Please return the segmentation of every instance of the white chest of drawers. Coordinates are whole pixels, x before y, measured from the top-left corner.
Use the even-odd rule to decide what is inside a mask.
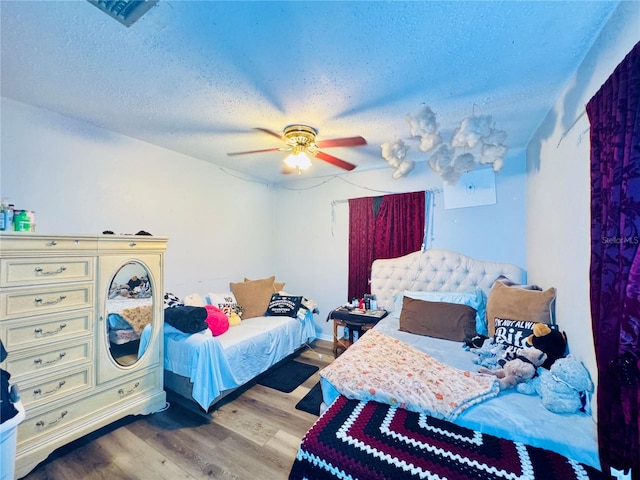
[[[162,383],[163,267],[167,238],[144,236],[51,236],[10,232],[0,234],[0,336],[9,354],[1,366],[11,374],[11,383],[18,385],[27,416],[18,427],[15,471],[18,479],[25,475],[57,448],[127,415],[152,413],[165,407],[165,397]],[[134,264],[143,267],[152,285],[152,315],[150,340],[143,355],[129,364],[116,361],[110,347],[107,329],[106,303],[114,275],[121,265]]]

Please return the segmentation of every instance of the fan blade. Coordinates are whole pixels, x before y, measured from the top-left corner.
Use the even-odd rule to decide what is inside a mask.
[[[258,153],[271,152],[278,151],[282,149],[279,147],[275,147],[277,148],[272,148],[248,151],[232,152],[227,153],[228,156],[234,156],[241,155]]]
[[[255,127],[254,130],[257,130],[272,136],[279,139],[279,140],[283,140],[283,138],[282,134],[280,134],[268,129],[257,127]]]
[[[338,167],[350,171],[357,167],[355,165],[323,152],[318,152],[314,157]]]
[[[345,146],[358,146],[367,144],[366,140],[360,136],[351,137],[332,139],[317,141],[316,143],[319,148],[325,148]]]

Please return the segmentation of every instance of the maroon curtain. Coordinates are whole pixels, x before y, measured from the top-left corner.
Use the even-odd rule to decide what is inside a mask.
[[[640,416],[639,412],[640,388],[640,132],[640,43],[638,43],[587,105],[586,109],[591,125],[591,238],[590,293],[592,322],[598,373],[598,402],[597,414],[599,449],[603,471],[608,472],[611,467],[627,471],[632,468],[634,480],[640,479]]]
[[[370,291],[369,282],[373,260],[380,258],[391,258],[404,255],[420,249],[424,238],[425,220],[425,191],[388,195],[381,197],[368,197],[349,200],[349,270],[348,299],[359,298]]]
[[[369,292],[368,287],[368,280],[370,277],[370,271],[373,260],[373,250],[371,247],[371,241],[375,229],[374,204],[373,197],[366,197],[362,198],[349,199],[349,267],[348,296],[347,300],[354,298],[362,298],[364,294]]]
[[[425,192],[415,192],[411,193],[387,195],[382,197],[382,201],[375,220],[374,253],[375,259],[382,259],[398,257],[416,251],[420,249],[424,239],[425,215]]]

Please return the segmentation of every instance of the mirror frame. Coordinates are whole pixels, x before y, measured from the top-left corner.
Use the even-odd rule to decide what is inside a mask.
[[[139,356],[140,334],[128,334],[129,330],[135,332],[136,326],[142,332],[141,324],[150,325],[153,329],[154,319],[154,287],[151,273],[146,265],[139,260],[129,259],[121,264],[111,276],[105,299],[105,325],[102,333],[105,337],[107,350],[112,361],[117,367],[125,369],[132,368],[142,360],[148,351]],[[119,343],[113,342],[110,334],[112,330],[115,331],[122,330],[125,342]],[[121,300],[117,313],[109,310],[109,303],[114,304],[113,300]],[[132,316],[127,320],[122,315],[122,309],[135,308],[136,312],[127,312]],[[130,298],[134,304],[130,307],[121,307]],[[120,318],[111,318],[112,314],[116,315]],[[115,350],[122,350],[121,354],[117,354]],[[123,361],[124,357],[131,361]],[[147,321],[146,315],[150,316]],[[125,338],[130,336],[129,341]],[[120,326],[124,328],[116,328]]]

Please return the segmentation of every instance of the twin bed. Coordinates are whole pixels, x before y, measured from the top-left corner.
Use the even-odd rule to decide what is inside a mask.
[[[320,373],[325,412],[303,438],[289,479],[340,478],[457,478],[538,478],[543,479],[600,478],[595,422],[587,413],[557,414],[543,408],[539,396],[519,393],[514,389],[499,391],[492,376],[478,375],[473,353],[461,342],[400,331],[401,299],[410,292],[468,292],[480,289],[480,293],[488,296],[495,280],[502,275],[517,283],[523,283],[523,271],[514,265],[479,261],[446,250],[429,250],[394,259],[374,261],[371,288],[382,307],[392,312]],[[483,315],[486,304],[478,309]]]
[[[165,367],[164,381],[166,388],[185,399],[195,401],[203,411],[207,411],[221,399],[315,339],[315,330],[312,313],[308,310],[303,318],[284,316],[263,316],[245,319],[239,325],[231,327],[227,332],[217,337],[200,334],[187,335],[165,323],[164,363]]]
[[[290,355],[313,341],[316,337],[312,310],[301,308],[297,314],[287,315],[257,316],[245,319],[218,336],[214,336],[208,328],[198,333],[186,333],[164,322],[164,385],[175,400],[190,408],[194,407],[201,413],[209,413],[216,403]],[[142,331],[138,356],[142,355],[147,347],[150,336],[150,329]]]

